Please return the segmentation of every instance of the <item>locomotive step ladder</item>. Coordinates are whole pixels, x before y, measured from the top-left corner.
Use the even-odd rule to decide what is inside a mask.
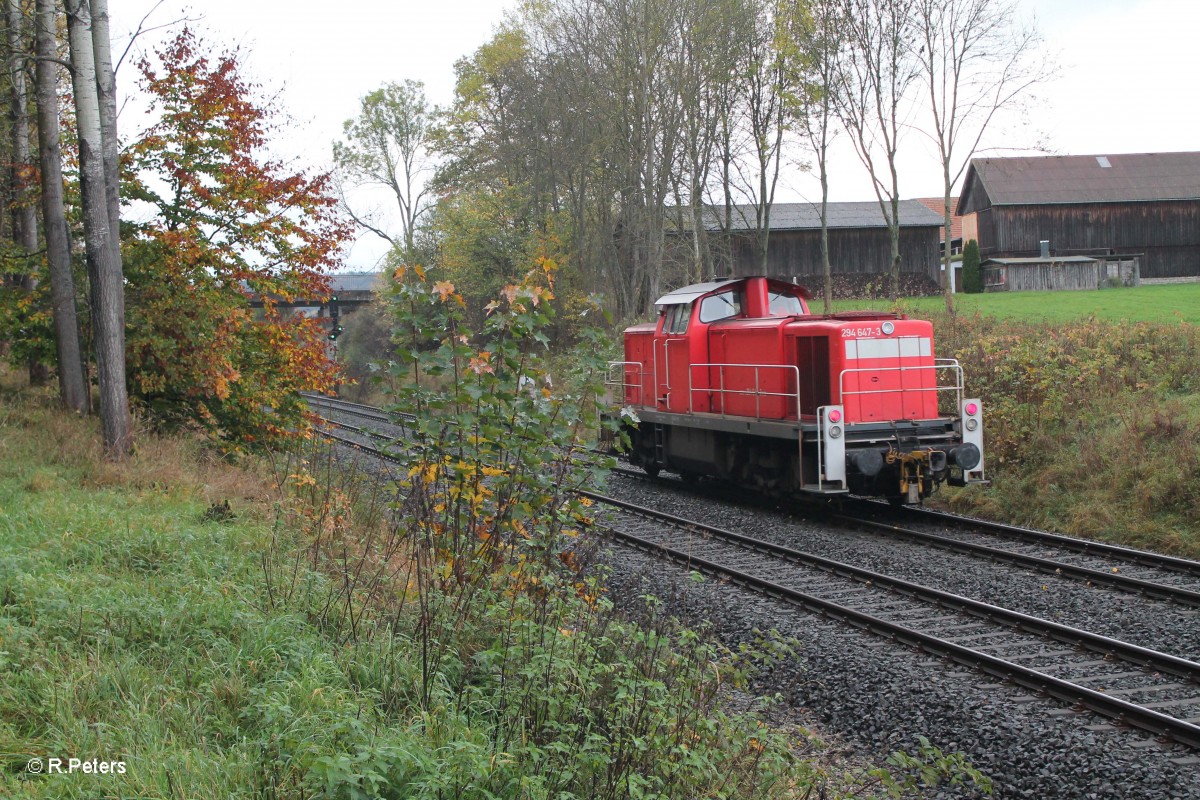
[[[658,423],[654,423],[654,438],[655,462],[659,464],[666,464],[665,449],[665,433],[664,426]]]

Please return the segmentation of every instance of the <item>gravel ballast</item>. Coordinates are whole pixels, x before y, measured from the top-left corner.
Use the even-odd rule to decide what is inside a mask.
[[[756,631],[775,630],[802,643],[796,662],[762,675],[762,692],[779,692],[800,720],[812,719],[874,761],[897,749],[916,750],[916,736],[923,735],[945,752],[960,751],[995,782],[995,798],[1200,798],[1200,755],[1181,747],[1161,745],[1142,732],[1118,729],[1093,714],[1075,712],[960,667],[710,578],[697,585],[682,569],[626,548],[612,547],[610,590],[617,604],[635,606],[646,593],[661,598],[668,610],[693,624],[707,623],[728,647],[756,640]],[[1011,608],[1188,657],[1200,653],[1199,621],[1189,609],[1007,567],[993,573],[979,560],[868,534],[832,528],[762,510],[735,506],[653,484],[613,476],[606,491],[627,500]],[[973,796],[969,790],[947,788],[930,792],[935,797]]]

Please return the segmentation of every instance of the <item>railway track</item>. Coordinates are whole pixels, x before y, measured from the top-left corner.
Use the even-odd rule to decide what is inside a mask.
[[[846,505],[841,513],[822,510],[823,518],[846,525],[876,531],[895,538],[902,538],[935,548],[1076,580],[1193,608],[1200,608],[1200,562],[1023,528],[920,509],[900,509],[898,513],[922,522],[957,526],[964,535],[956,536],[914,529],[893,523],[897,510],[873,501],[856,501]],[[620,474],[639,479],[652,480],[646,473],[618,468]],[[1085,555],[1083,560],[1070,560],[1064,553]],[[1005,547],[1000,545],[1015,540],[1025,547]],[[978,541],[979,534],[984,534],[988,542]]]
[[[843,563],[590,492],[581,493],[619,515],[602,521],[602,528],[617,541],[693,569],[932,654],[1189,747],[1200,750],[1200,663]],[[398,459],[363,440],[392,441],[391,437],[357,426],[328,421],[342,432],[322,431],[326,437],[389,462]],[[1131,578],[1107,585],[1197,606],[1193,590]],[[966,548],[995,559],[1065,574],[1060,563],[1053,567],[1023,553],[1015,562],[1012,553]],[[1105,546],[1104,556],[1137,554],[1136,563],[1151,567],[1155,555]],[[967,546],[954,539],[913,531],[917,538],[936,536],[937,545],[951,550]],[[895,535],[900,526],[850,516],[848,522],[878,526]],[[1101,570],[1078,566],[1075,576],[1089,580]],[[1185,564],[1171,563],[1175,574],[1193,574]],[[1020,528],[1019,536],[1027,541],[1038,532]],[[1048,541],[1066,538],[1047,533]]]
[[[377,407],[353,402],[309,392],[301,392],[300,395],[312,406],[377,422],[395,425],[399,421],[403,423],[416,421],[417,415],[405,412],[399,412],[391,413]]]
[[[684,566],[850,624],[874,634],[905,644],[1200,750],[1200,664],[1191,661],[846,564],[593,493],[583,494],[623,513],[620,521],[603,523],[616,539]],[[1159,709],[1184,709],[1179,717]]]
[[[1051,548],[1075,552],[1098,563],[1118,561],[1142,566],[1160,571],[1177,573],[1200,581],[1200,562],[1126,547],[965,516],[919,507],[891,508],[883,509],[880,503],[868,501],[863,505],[875,506],[879,510],[896,513],[927,523],[948,525],[976,532],[982,532],[1004,539],[1030,545],[1038,549],[1025,552],[1033,553]]]

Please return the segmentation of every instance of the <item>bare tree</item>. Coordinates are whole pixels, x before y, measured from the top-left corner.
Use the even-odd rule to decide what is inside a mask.
[[[38,0],[35,33],[37,58],[36,70],[39,158],[41,169],[41,199],[51,286],[51,295],[61,400],[67,408],[85,414],[89,409],[88,391],[83,372],[76,304],[76,293],[71,265],[69,238],[63,196],[62,162],[59,138],[57,9],[55,0]]]
[[[675,7],[681,39],[678,93],[681,111],[682,142],[676,189],[676,206],[679,212],[678,228],[690,232],[691,248],[687,279],[693,283],[712,276],[714,265],[707,229],[713,217],[707,212],[706,197],[714,166],[723,108],[737,73],[737,53],[744,34],[745,14],[738,14],[742,0],[690,0]]]
[[[947,312],[954,313],[951,255],[951,197],[954,184],[958,182],[997,114],[1026,100],[1032,87],[1050,77],[1054,68],[1042,48],[1042,39],[1032,25],[1021,25],[1015,4],[1006,0],[919,0],[916,8],[921,74],[928,90],[933,129],[943,172],[945,240],[943,258],[943,285]]]
[[[786,40],[794,51],[788,59],[797,73],[790,111],[814,155],[821,189],[820,212],[820,248],[823,283],[823,306],[825,315],[832,313],[832,270],[829,251],[828,205],[829,189],[828,156],[831,144],[838,131],[835,108],[836,94],[840,87],[839,73],[843,47],[842,0],[810,0],[810,2],[793,2],[789,10],[789,28],[793,35]]]
[[[781,32],[787,29],[786,6],[776,0],[757,0],[753,5],[753,27],[744,41],[744,72],[739,83],[744,92],[745,121],[750,145],[750,174],[745,176],[745,189],[755,213],[754,223],[759,274],[768,273],[770,216],[779,177],[789,116],[786,112],[787,97],[793,93],[791,79],[795,73],[788,67],[786,55],[779,46]]]
[[[915,36],[913,4],[919,0],[844,0],[844,28],[847,39],[846,56],[839,74],[840,89],[835,93],[838,116],[848,132],[857,155],[870,175],[877,200],[889,232],[891,247],[889,290],[893,298],[898,297],[901,264],[899,207],[900,197],[896,157],[912,99],[910,95],[920,69],[913,44]]]
[[[100,394],[100,417],[106,453],[109,458],[124,459],[132,449],[131,427],[125,373],[123,272],[119,247],[109,212],[107,183],[105,175],[100,93],[98,88],[95,58],[96,51],[89,0],[67,0],[66,4],[71,62],[79,145],[80,175],[86,255],[91,288],[93,330]]]
[[[428,175],[431,171],[428,149],[430,133],[430,116],[422,82],[408,80],[401,83],[390,83],[362,98],[359,116],[344,123],[345,142],[334,142],[333,149],[335,162],[351,182],[361,186],[384,186],[394,195],[400,214],[402,237],[399,242],[365,214],[356,215],[351,208],[349,213],[359,225],[388,241],[393,247],[401,245],[409,252],[413,251],[416,222],[424,210]]]

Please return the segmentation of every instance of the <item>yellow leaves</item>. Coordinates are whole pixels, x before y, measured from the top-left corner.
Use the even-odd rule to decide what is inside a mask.
[[[489,351],[482,351],[476,356],[471,358],[467,367],[477,375],[485,373],[490,374],[495,374],[494,368],[490,363],[492,355]]]
[[[433,292],[438,295],[442,302],[446,301],[448,297],[454,294],[455,290],[454,284],[449,281],[436,281],[433,286]]]
[[[315,486],[317,482],[315,477],[306,472],[295,473],[288,476],[288,480],[290,480],[297,489],[306,487]]]
[[[418,478],[425,483],[432,483],[436,481],[440,473],[441,464],[433,462],[423,462],[415,465],[408,470],[408,478]]]
[[[393,272],[393,280],[398,283],[403,282],[407,275],[410,268],[421,282],[426,282],[426,273],[423,267],[417,264],[412,265],[402,265],[396,268]]]
[[[544,287],[534,286],[529,289],[529,296],[535,308],[541,300],[551,301],[554,297],[553,293]]]

